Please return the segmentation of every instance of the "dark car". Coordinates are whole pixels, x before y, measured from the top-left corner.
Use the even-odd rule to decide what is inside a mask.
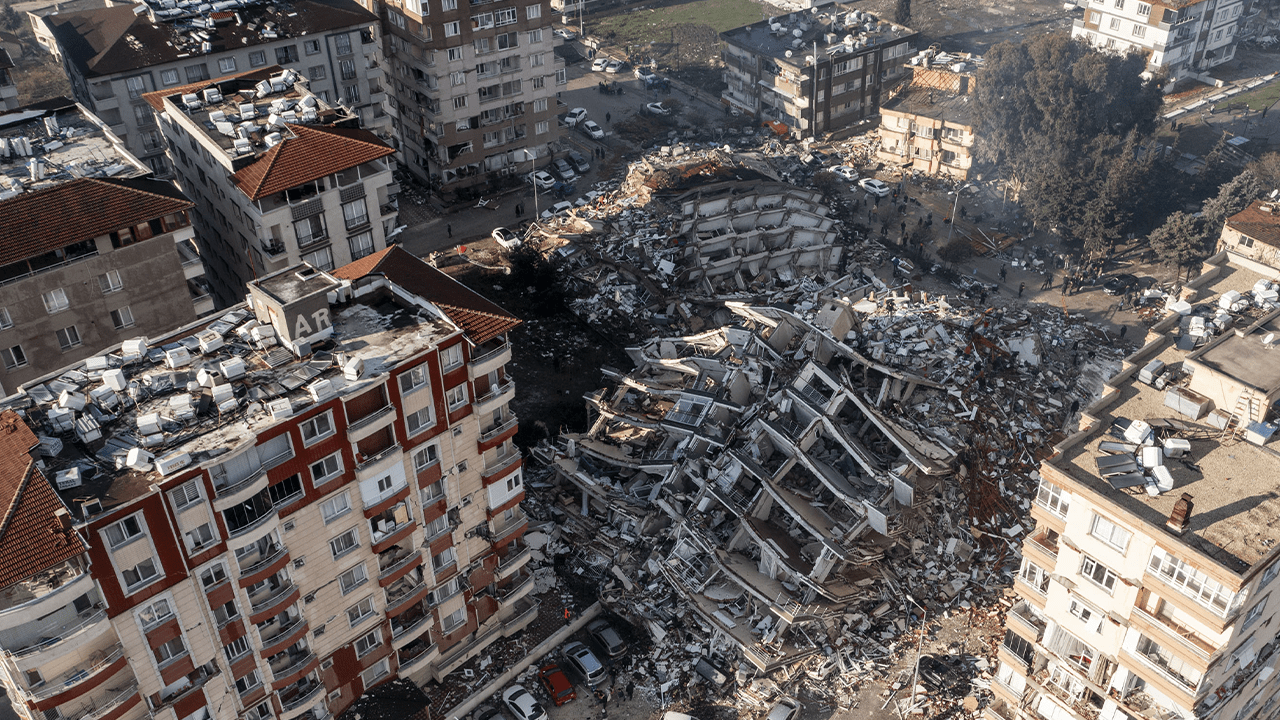
[[[541,684],[557,707],[576,699],[576,691],[566,675],[555,663],[541,667],[538,677]]]
[[[618,632],[606,619],[596,619],[587,626],[587,631],[603,650],[606,657],[612,660],[625,654],[627,650],[627,644]]]
[[[1121,295],[1136,289],[1138,282],[1138,278],[1130,274],[1119,274],[1107,279],[1103,284],[1103,289],[1106,294],[1111,295]]]
[[[575,150],[570,150],[567,155],[570,163],[572,164],[579,175],[585,175],[590,169],[590,164],[584,155]]]
[[[608,677],[607,670],[591,650],[581,642],[571,642],[562,649],[568,665],[582,680],[588,687],[594,687],[605,681]]]

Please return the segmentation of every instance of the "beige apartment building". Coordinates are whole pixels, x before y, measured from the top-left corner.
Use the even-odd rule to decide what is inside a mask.
[[[428,184],[446,191],[475,186],[480,192],[513,174],[529,174],[559,138],[557,91],[567,81],[563,60],[553,53],[557,40],[552,34],[553,13],[547,0],[487,0],[469,3],[456,0],[388,0],[377,5],[384,18],[384,47],[394,92],[393,105],[404,166]]]
[[[7,393],[52,369],[73,363],[137,335],[155,334],[192,321],[214,309],[189,215],[192,204],[171,182],[154,179],[149,168],[131,155],[104,124],[83,107],[63,97],[0,114],[0,262],[0,388]]]
[[[303,261],[328,271],[384,249],[395,228],[398,214],[397,187],[392,176],[394,149],[359,124],[359,116],[343,107],[331,105],[308,90],[308,82],[293,71],[276,66],[183,86],[145,96],[159,118],[178,183],[196,203],[194,214],[216,294],[224,307],[237,302],[247,282]]]
[[[0,491],[15,510],[0,532],[4,587],[0,595],[0,678],[22,720],[324,719],[341,712],[368,688],[392,678],[440,679],[489,645],[522,630],[538,612],[525,562],[522,458],[511,442],[518,425],[508,406],[515,389],[506,372],[515,317],[396,247],[330,273],[303,264],[287,267],[251,282],[246,301],[221,315],[153,338],[132,340],[83,362],[55,371],[7,400],[0,422]]]
[[[77,100],[99,115],[138,157],[161,176],[171,171],[161,128],[143,95],[209,79],[277,65],[290,69],[310,82],[313,92],[328,103],[346,105],[362,124],[390,137],[390,117],[385,113],[386,95],[377,17],[351,0],[307,0],[194,3],[156,0],[150,3],[108,2],[108,7],[60,14],[29,14],[37,40],[62,62]]]
[[[974,127],[972,58],[926,53],[924,57],[917,56],[907,69],[912,74],[909,83],[882,105],[880,113],[880,144],[877,150],[878,159],[890,166],[931,175],[944,175],[964,180],[968,178],[973,162],[972,153],[976,137]]]
[[[1016,583],[1017,601],[1009,615],[988,717],[1014,720],[1218,718],[1223,720],[1270,719],[1280,714],[1276,651],[1280,604],[1280,546],[1274,519],[1280,511],[1280,462],[1272,435],[1273,403],[1280,394],[1280,375],[1273,355],[1280,315],[1273,307],[1277,269],[1221,251],[1147,335],[1144,346],[1126,359],[1123,370],[1108,381],[1102,398],[1084,412],[1079,428],[1040,465],[1040,485]]]

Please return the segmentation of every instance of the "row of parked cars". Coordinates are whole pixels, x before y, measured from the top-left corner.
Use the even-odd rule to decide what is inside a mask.
[[[606,682],[609,676],[607,663],[626,655],[628,648],[620,633],[607,619],[597,619],[588,624],[587,630],[592,645],[579,641],[569,642],[560,651],[563,665],[553,662],[543,665],[538,672],[538,682],[552,703],[558,707],[577,699],[576,687],[570,676],[590,691]],[[517,684],[504,691],[501,697],[504,706],[516,720],[547,720],[548,714],[541,702],[527,688]],[[477,714],[476,720],[510,720],[498,708],[487,708]]]

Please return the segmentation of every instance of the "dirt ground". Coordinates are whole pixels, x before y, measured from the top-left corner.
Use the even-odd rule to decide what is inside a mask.
[[[1067,31],[1078,12],[1065,10],[1061,0],[912,0],[912,17],[909,26],[921,33],[919,47],[924,48],[933,43],[943,41],[943,49],[950,51],[983,53],[992,45],[1006,41],[1017,41],[1057,31]],[[856,4],[859,8],[886,17],[892,17],[896,0],[864,0]]]

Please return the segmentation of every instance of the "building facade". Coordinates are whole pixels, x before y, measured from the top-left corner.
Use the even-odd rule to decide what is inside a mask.
[[[225,78],[187,85],[145,96],[160,120],[178,182],[195,202],[194,216],[209,264],[213,287],[222,305],[235,304],[249,281],[303,261],[326,271],[383,250],[396,225],[398,204],[391,157],[395,150],[359,124],[359,116],[344,108],[332,106],[310,92],[297,73],[274,66]]]
[[[12,396],[6,403],[25,406],[30,430],[11,412],[0,417],[4,489],[27,467],[24,492],[42,501],[41,525],[7,525],[0,537],[8,586],[0,620],[5,685],[22,719],[116,720],[197,718],[315,720],[338,714],[366,689],[391,678],[439,679],[494,642],[521,630],[536,614],[523,536],[521,458],[511,441],[517,422],[507,406],[515,390],[504,368],[511,355],[506,335],[519,320],[397,248],[328,274],[301,264],[251,282],[247,301],[214,320],[189,325],[148,343],[132,343],[47,377],[40,391]],[[56,541],[11,545],[19,532]],[[48,481],[29,469],[36,455],[45,463]]]
[[[1170,0],[1166,2],[1145,2],[1141,0],[1088,0],[1080,3],[1085,9],[1084,18],[1074,21],[1072,37],[1084,39],[1095,47],[1121,53],[1133,50],[1148,55],[1148,71],[1153,73],[1162,69],[1167,72],[1167,81],[1171,83],[1184,78],[1208,78],[1207,71],[1233,58],[1242,16],[1248,11],[1249,0]]]
[[[13,79],[12,72],[15,66],[7,50],[0,48],[0,111],[16,109],[19,103],[18,97],[19,93],[16,84]]]
[[[1267,308],[1276,271],[1247,260],[1240,264],[1223,251],[1206,263],[1206,272],[1183,292],[1187,300],[1148,333],[1144,347],[1126,359],[1123,371],[1108,382],[1101,400],[1085,411],[1078,431],[1059,444],[1053,457],[1039,464],[1040,486],[1030,514],[1035,525],[1022,542],[1022,564],[1015,582],[1016,604],[1009,610],[988,717],[1010,719],[1275,718],[1280,712],[1275,655],[1280,604],[1280,554],[1274,529],[1263,518],[1278,510],[1275,492],[1280,470],[1267,427],[1280,384],[1269,355],[1280,312]],[[1194,316],[1193,303],[1212,308],[1210,321]]]
[[[816,14],[793,13],[721,33],[726,88],[720,99],[732,109],[787,126],[787,131],[798,137],[832,132],[875,116],[879,112],[882,89],[898,83],[906,75],[902,65],[915,51],[916,31],[835,2]]]
[[[528,174],[552,150],[548,147],[559,139],[557,89],[567,81],[563,59],[554,54],[556,39],[552,34],[552,9],[546,0],[511,0],[470,4],[453,0],[390,0],[376,5],[384,20],[384,49],[390,71],[403,165],[422,181],[446,191],[475,186],[481,191],[516,173]]]
[[[944,64],[939,66],[908,67],[911,79],[908,85],[884,103],[880,111],[880,144],[877,150],[878,159],[890,166],[931,175],[944,175],[967,180],[973,161],[972,154],[975,138],[972,97],[974,77],[969,73],[953,71]]]
[[[1217,247],[1217,251],[1227,251],[1238,257],[1259,262],[1271,268],[1280,268],[1280,205],[1272,200],[1256,200],[1243,210],[1226,220]]]
[[[386,97],[381,58],[381,39],[376,17],[350,0],[293,0],[285,3],[250,2],[215,11],[203,5],[191,10],[168,6],[173,3],[121,4],[92,10],[44,16],[29,15],[39,42],[62,61],[76,99],[99,115],[138,157],[162,175],[170,171],[162,133],[144,94],[273,65],[288,67],[310,82],[315,93],[330,103],[348,105],[366,126],[389,135],[390,120],[384,109]]]
[[[193,204],[169,182],[154,179],[149,168],[133,158],[103,123],[79,105],[61,97],[0,115],[0,221],[5,241],[0,257],[0,388],[13,393],[20,384],[134,336],[160,332],[212,311],[213,303],[188,213]]]

